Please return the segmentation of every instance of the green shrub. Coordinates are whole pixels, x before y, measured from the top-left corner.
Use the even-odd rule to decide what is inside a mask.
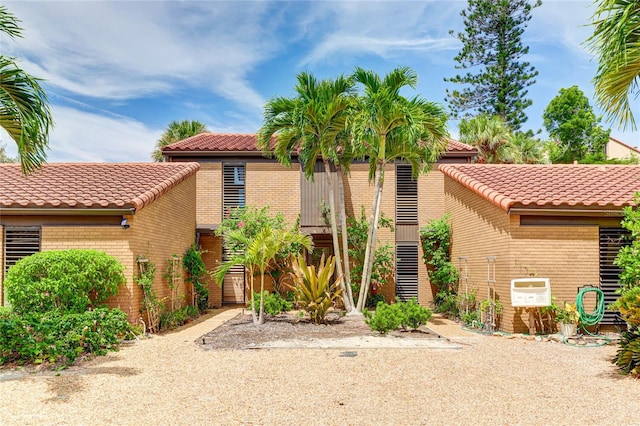
[[[441,291],[436,294],[435,301],[435,311],[446,315],[451,318],[457,318],[459,314],[459,309],[458,298],[457,294],[445,291]]]
[[[268,291],[263,291],[264,305],[264,312],[271,315],[275,316],[283,312],[288,311],[292,309],[293,304],[280,296],[277,292],[273,293],[269,293]],[[259,311],[260,297],[260,293],[254,293],[254,303],[256,304],[255,308],[250,304],[249,308],[255,311]]]
[[[185,280],[193,285],[197,295],[197,306],[200,311],[206,310],[208,306],[209,291],[204,280],[207,272],[204,262],[202,259],[202,251],[195,246],[191,246],[185,253],[183,257],[183,266],[189,275]]]
[[[399,310],[393,305],[388,304],[384,302],[379,302],[373,315],[370,311],[364,310],[365,322],[369,325],[372,330],[385,334],[398,328],[401,322],[401,316]]]
[[[426,324],[432,316],[431,310],[418,304],[418,303],[415,297],[405,302],[397,302],[394,306],[399,310],[400,316],[400,326],[404,329],[409,329],[416,330],[422,325]]]
[[[635,326],[628,329],[621,334],[621,338],[618,344],[618,349],[613,361],[625,374],[631,374],[636,376],[640,376],[640,327]]]
[[[16,313],[42,313],[54,310],[60,310],[67,313],[81,313],[102,304],[111,296],[117,294],[120,286],[126,282],[123,272],[123,267],[119,261],[103,252],[92,250],[73,250],[39,252],[22,259],[9,269],[4,284],[8,299]]]
[[[397,301],[393,304],[387,304],[383,302],[379,302],[373,315],[368,311],[364,311],[365,321],[372,330],[385,334],[398,328],[415,330],[428,322],[432,315],[432,311],[418,304],[416,299],[413,298],[408,301],[404,302]]]
[[[59,311],[29,313],[21,315],[8,311],[0,312],[0,365],[8,363],[46,363],[68,365],[72,364],[76,358],[84,354],[104,355],[108,350],[117,350],[117,345],[121,339],[130,335],[131,327],[127,322],[125,313],[117,309],[99,308],[81,313],[63,314]]]
[[[185,324],[192,319],[198,318],[200,314],[197,306],[193,305],[187,305],[174,310],[175,311],[162,311],[160,314],[160,322],[159,329],[164,330],[172,330]]]

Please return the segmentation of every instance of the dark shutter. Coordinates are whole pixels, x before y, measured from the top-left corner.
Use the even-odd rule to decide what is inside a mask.
[[[239,164],[223,163],[223,214],[235,208],[240,208],[245,206],[245,164]]]
[[[616,292],[620,287],[619,280],[621,269],[613,263],[618,254],[620,248],[630,244],[631,243],[629,231],[621,228],[600,228],[599,238],[600,278],[600,287],[604,295],[605,306],[607,306],[615,301],[619,296]],[[603,318],[600,324],[618,324],[623,322],[617,312],[606,310]]]
[[[409,164],[396,164],[396,222],[398,225],[407,224],[418,224],[418,195],[417,180],[412,178],[411,167]]]
[[[4,270],[5,276],[9,268],[15,264],[18,260],[40,251],[41,241],[41,233],[39,227],[5,227],[4,232]]]
[[[400,300],[405,301],[418,296],[418,247],[417,243],[402,243],[396,245],[396,295]]]

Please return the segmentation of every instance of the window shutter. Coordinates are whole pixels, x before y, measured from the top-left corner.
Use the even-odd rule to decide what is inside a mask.
[[[235,164],[223,163],[223,214],[235,208],[240,208],[245,206],[245,164]]]
[[[411,166],[408,164],[396,164],[396,223],[400,225],[405,224],[418,224],[418,195],[417,180],[413,179],[411,175]]]
[[[402,243],[396,245],[396,296],[402,301],[406,301],[414,297],[417,299],[418,295],[418,248],[417,243]]]
[[[21,259],[35,253],[40,252],[41,242],[41,229],[38,227],[5,227],[4,234],[4,269],[5,277],[9,268]]]

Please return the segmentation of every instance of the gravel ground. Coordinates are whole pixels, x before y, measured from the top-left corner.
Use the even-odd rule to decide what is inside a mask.
[[[640,424],[640,381],[619,375],[610,361],[616,350],[615,345],[592,348],[579,348],[556,343],[462,333],[458,327],[440,319],[431,324],[438,332],[445,330],[458,349],[406,348],[346,349],[205,349],[198,341],[223,320],[232,319],[239,312],[230,310],[175,333],[157,336],[124,346],[121,350],[60,372],[42,371],[29,373],[13,370],[0,371],[0,425],[109,425],[198,425],[219,424],[398,425],[402,424],[547,425],[623,425]]]

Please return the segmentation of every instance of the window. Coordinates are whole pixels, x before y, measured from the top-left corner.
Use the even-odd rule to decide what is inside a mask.
[[[245,207],[245,164],[237,164],[223,163],[223,213],[239,207]]]

